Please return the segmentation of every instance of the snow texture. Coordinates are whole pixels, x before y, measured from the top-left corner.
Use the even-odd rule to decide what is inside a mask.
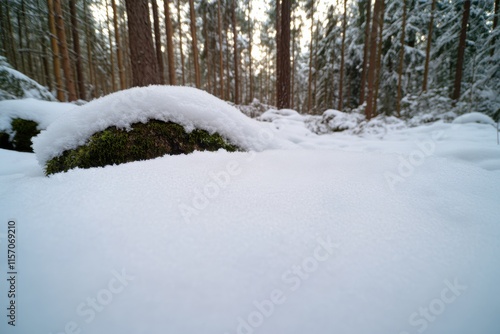
[[[63,103],[37,100],[32,98],[19,100],[8,100],[0,101],[0,130],[9,133],[12,131],[11,126],[11,121],[17,118],[34,121],[38,124],[38,129],[45,129],[52,123],[58,119],[65,116],[78,106],[71,103]]]
[[[202,129],[212,133],[217,132],[231,143],[244,149],[249,150],[261,151],[265,149],[282,147],[286,142],[280,144],[278,140],[270,140],[265,128],[258,122],[243,115],[240,111],[221,100],[203,91],[193,88],[174,86],[150,86],[117,92],[90,102],[66,117],[60,119],[55,122],[33,140],[33,148],[41,165],[52,158],[60,155],[66,150],[75,148],[85,144],[91,135],[112,126],[128,130],[133,123],[144,123],[152,119],[180,124],[189,132],[195,129]]]
[[[0,100],[32,98],[41,100],[52,101],[56,100],[52,94],[44,87],[32,79],[20,72],[12,68],[6,61],[5,57],[0,57]]]
[[[472,112],[460,116],[454,119],[453,123],[457,124],[476,123],[489,124],[494,126],[495,127],[497,126],[496,122],[490,117],[489,116],[482,113],[476,112]]]

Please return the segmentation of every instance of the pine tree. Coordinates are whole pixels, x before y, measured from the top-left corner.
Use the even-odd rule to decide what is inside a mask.
[[[77,100],[76,90],[75,88],[73,72],[70,60],[66,37],[65,28],[64,22],[62,14],[61,4],[60,0],[54,0],[53,2],[55,17],[55,22],[57,35],[59,43],[60,51],[62,59],[62,64],[68,96],[68,101],[73,101]]]
[[[427,40],[426,55],[425,59],[424,72],[422,91],[424,92],[427,91],[427,86],[429,69],[430,55],[432,39],[432,35],[434,22],[434,14],[436,6],[436,0],[432,0],[431,14],[429,24]]]
[[[129,45],[132,69],[132,86],[145,86],[153,84],[160,84],[160,79],[158,69],[157,60],[155,56],[151,31],[151,25],[149,11],[148,0],[125,0],[128,20]]]
[[[452,97],[453,101],[458,101],[461,95],[461,91],[462,75],[466,42],[467,30],[470,13],[471,1],[469,0],[465,0],[462,19],[462,23],[459,42],[458,51],[458,55],[456,67],[454,89]]]
[[[368,69],[368,81],[367,79],[368,88],[367,103],[365,111],[367,120],[373,117],[375,90],[377,67],[377,58],[378,44],[377,40],[378,36],[378,31],[382,15],[383,1],[385,0],[375,0],[374,10],[373,14],[371,30],[370,39],[370,53]]]
[[[194,2],[193,0],[189,0],[190,16],[190,25],[191,31],[192,47],[193,57],[195,76],[195,84],[197,88],[201,88],[201,75],[199,62],[198,55],[198,47],[196,25]]]
[[[176,85],[175,59],[174,54],[173,34],[173,30],[170,12],[170,0],[164,0],[165,25],[166,29],[167,43],[167,57],[168,63],[169,85]]]

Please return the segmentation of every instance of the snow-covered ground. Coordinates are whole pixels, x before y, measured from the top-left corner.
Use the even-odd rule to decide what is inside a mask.
[[[6,284],[0,285],[2,316],[0,333],[128,333],[229,333],[298,333],[377,333],[495,334],[500,331],[500,263],[500,152],[494,126],[471,121],[439,123],[397,130],[378,125],[356,135],[350,132],[316,135],[298,115],[288,112],[260,124],[266,139],[290,143],[286,149],[269,149],[258,152],[200,152],[87,170],[79,169],[46,177],[34,154],[0,150],[0,247],[2,274],[6,274],[6,224],[9,219],[17,220],[18,284],[16,328],[7,324]]]

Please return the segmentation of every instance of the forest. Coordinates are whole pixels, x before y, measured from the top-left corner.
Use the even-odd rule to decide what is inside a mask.
[[[0,271],[8,283],[0,284],[1,334],[105,334],[392,334],[500,334],[500,223],[500,53],[499,0],[0,0]]]
[[[418,109],[440,108],[439,112],[454,110],[458,114],[470,111],[484,112],[497,120],[500,114],[500,29],[498,25],[499,0],[339,0],[331,1],[309,0],[210,0],[141,0],[9,0],[0,2],[1,33],[0,40],[0,53],[12,67],[32,78],[53,92],[59,101],[89,100],[134,86],[153,84],[183,85],[196,87],[237,105],[259,103],[280,108],[289,108],[305,114],[320,114],[329,109],[363,113],[369,119],[380,114],[408,118]]]

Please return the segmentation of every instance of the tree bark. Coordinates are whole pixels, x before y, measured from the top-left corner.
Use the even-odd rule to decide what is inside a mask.
[[[254,97],[253,70],[252,62],[253,62],[252,52],[253,36],[253,27],[250,14],[251,14],[252,9],[251,4],[251,0],[248,0],[248,12],[249,32],[248,30],[249,38],[249,44],[248,48],[249,56],[249,78],[250,92],[248,101],[251,103],[252,102]]]
[[[106,3],[106,25],[108,32],[108,38],[110,50],[110,70],[111,76],[112,90],[114,93],[117,89],[116,85],[115,68],[115,64],[112,45],[112,36],[110,27],[109,18],[108,1],[106,0],[105,5]]]
[[[313,52],[314,28],[314,0],[312,0],[311,3],[311,19],[310,40],[310,45],[309,64],[308,85],[308,97],[307,112],[311,113],[312,107],[312,74]]]
[[[343,107],[343,88],[344,78],[345,46],[346,33],[347,21],[347,0],[344,0],[344,10],[343,21],[342,34],[341,55],[341,63],[340,76],[339,91],[339,95],[338,108],[337,109],[341,111]]]
[[[382,73],[382,64],[381,59],[382,61],[383,45],[383,31],[384,27],[385,9],[385,3],[383,0],[381,7],[381,11],[380,16],[378,45],[377,56],[376,74],[375,85],[375,92],[373,100],[373,107],[372,116],[376,116],[378,113],[377,106],[378,108],[378,99],[380,86],[380,82]]]
[[[430,54],[432,41],[433,25],[434,19],[434,15],[436,4],[436,0],[432,1],[431,11],[430,22],[429,21],[428,33],[426,49],[426,55],[424,69],[424,74],[423,81],[422,92],[426,92],[427,90],[428,81],[428,77],[430,58]]]
[[[131,65],[132,69],[132,86],[146,86],[154,84],[160,84],[160,79],[158,71],[158,66],[154,51],[149,12],[148,0],[126,0],[126,6],[128,21],[129,44]]]
[[[174,54],[173,34],[173,30],[170,12],[170,0],[164,0],[165,25],[166,29],[167,45],[167,57],[168,63],[169,85],[176,85],[175,59]]]
[[[177,16],[178,22],[179,42],[179,46],[181,62],[181,71],[182,85],[185,85],[185,62],[183,49],[182,34],[181,10],[180,7],[180,0],[177,0]]]
[[[159,76],[161,85],[165,83],[164,71],[163,54],[161,48],[161,38],[159,20],[158,5],[156,0],[152,0],[153,22],[155,41],[155,49],[158,66]]]
[[[84,13],[84,19],[86,42],[86,53],[88,65],[89,80],[91,89],[90,88],[89,96],[94,99],[97,95],[97,80],[95,71],[95,67],[92,60],[92,51],[93,37],[91,33],[91,30],[89,22],[89,17],[87,1],[84,1],[83,5]]]
[[[374,92],[376,76],[377,68],[377,53],[378,45],[377,41],[379,25],[380,25],[381,11],[383,0],[376,0],[375,2],[373,15],[372,22],[370,40],[370,52],[368,68],[368,82],[367,80],[368,88],[367,103],[365,111],[366,117],[368,120],[372,118],[373,109],[374,105],[374,101],[375,90]]]
[[[118,24],[118,15],[115,0],[111,0],[112,7],[113,11],[113,21],[115,37],[116,49],[117,62],[120,82],[120,89],[122,90],[126,89],[126,85],[125,70],[123,62],[122,46],[120,36],[120,30]]]
[[[194,0],[189,0],[190,16],[190,22],[192,41],[193,60],[194,64],[195,80],[195,84],[197,88],[201,88],[201,78],[200,67],[198,57],[197,35],[196,28],[196,22],[194,4]]]
[[[75,57],[77,80],[78,86],[79,98],[85,100],[86,98],[85,77],[84,77],[82,60],[80,43],[79,36],[79,32],[77,15],[76,10],[75,0],[69,0],[70,13],[71,17],[71,28],[73,39],[73,48],[75,53]]]
[[[236,23],[236,0],[233,0],[231,9],[232,19],[233,44],[234,54],[234,78],[235,83],[234,85],[235,89],[234,104],[240,104],[239,94],[240,96],[239,87],[239,68],[238,45],[238,37]]]
[[[55,21],[55,16],[54,9],[53,0],[47,0],[48,11],[49,15],[49,27],[51,38],[51,46],[53,54],[53,64],[54,76],[56,83],[57,98],[60,102],[65,100],[65,95],[63,89],[63,84],[62,80],[60,59],[59,52],[59,48],[57,40],[57,35]]]
[[[223,51],[223,41],[222,30],[221,9],[221,1],[217,0],[218,8],[218,29],[219,51],[219,65],[220,87],[220,97],[223,101],[224,99],[224,72]]]
[[[494,16],[493,21],[492,32],[495,33],[495,31],[498,25],[499,13],[500,0],[495,0],[494,9]],[[495,37],[493,37],[491,43],[491,47],[490,56],[493,57],[495,52],[496,41]]]
[[[65,76],[66,88],[68,95],[68,100],[73,101],[77,100],[77,98],[72,68],[69,55],[66,39],[65,27],[62,15],[61,3],[60,0],[55,0],[53,1],[55,15],[56,29],[59,42],[60,50],[62,58],[62,63],[64,75]]]
[[[407,9],[407,0],[403,0],[403,7],[402,28],[400,42],[400,48],[401,46],[399,57],[398,79],[397,98],[397,102],[396,100],[397,106],[396,105],[397,112],[397,116],[400,117],[401,115],[401,110],[402,88],[402,78],[404,66],[405,44],[406,21]]]
[[[370,31],[371,9],[371,0],[366,0],[366,17],[365,22],[364,41],[363,63],[362,67],[360,87],[360,99],[359,104],[362,105],[365,101],[366,74],[368,66],[369,51],[370,41]]]
[[[278,109],[290,108],[290,71],[291,67],[290,60],[290,32],[291,10],[291,4],[290,0],[281,0],[280,31],[281,34],[280,39],[280,43],[278,46],[279,53],[278,54],[279,62],[280,66],[278,74],[277,97],[277,102]]]
[[[460,97],[461,93],[461,88],[462,74],[464,58],[466,43],[467,30],[468,22],[470,14],[471,0],[465,0],[463,14],[462,19],[462,23],[460,37],[458,49],[458,55],[456,69],[455,77],[454,90],[452,97],[453,101],[458,101]]]

